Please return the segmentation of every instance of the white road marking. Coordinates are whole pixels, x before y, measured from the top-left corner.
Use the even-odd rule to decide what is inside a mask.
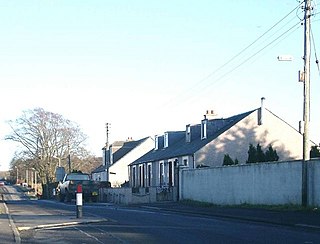
[[[73,228],[75,229],[89,237],[95,240],[99,243],[103,244],[105,243],[99,240],[99,239],[94,236],[93,236],[86,232],[76,227]]]

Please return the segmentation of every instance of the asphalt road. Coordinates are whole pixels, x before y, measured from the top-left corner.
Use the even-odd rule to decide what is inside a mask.
[[[75,216],[75,205],[51,201],[31,201],[23,199],[17,200],[17,193],[13,193],[14,199],[6,201],[16,227],[19,231],[20,238],[22,243],[137,243],[320,243],[320,231],[293,227],[246,221],[234,219],[225,219],[216,217],[164,211],[156,208],[126,207],[120,207],[103,204],[88,204],[83,206],[83,217],[79,223]]]

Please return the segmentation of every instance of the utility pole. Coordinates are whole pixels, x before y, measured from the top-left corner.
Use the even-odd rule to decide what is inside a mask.
[[[304,0],[304,9],[305,13],[304,18],[304,73],[304,95],[303,118],[304,122],[303,145],[303,150],[302,173],[302,206],[306,207],[308,204],[308,178],[307,161],[310,160],[309,149],[310,151],[309,144],[309,132],[310,110],[310,52],[311,54],[310,47],[310,29],[311,7],[311,0]]]
[[[68,142],[68,170],[70,174],[71,172],[71,161],[70,148],[69,139]]]
[[[109,135],[110,125],[111,125],[110,123],[106,123],[106,137],[105,154],[104,153],[105,158],[106,174],[106,180],[108,183],[109,179],[109,167],[110,165],[109,166],[110,156],[110,151],[109,154],[109,159],[107,155],[107,154],[109,147]]]
[[[109,128],[110,130],[109,126],[112,124],[109,123],[106,123],[106,147],[110,146],[109,145]]]

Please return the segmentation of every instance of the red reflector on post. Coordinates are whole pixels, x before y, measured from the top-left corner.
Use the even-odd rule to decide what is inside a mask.
[[[77,193],[82,193],[82,186],[83,185],[79,184],[77,186]]]

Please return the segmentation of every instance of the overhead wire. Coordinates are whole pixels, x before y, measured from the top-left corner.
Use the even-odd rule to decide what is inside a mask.
[[[294,31],[297,29],[293,29],[298,26],[299,28],[300,26],[300,21],[299,23],[294,25],[291,27],[286,31],[279,36],[274,39],[262,48],[260,49],[256,52],[247,58],[242,62],[239,64],[234,68],[224,75],[221,78],[233,72],[239,68],[241,66],[246,63],[261,52],[270,46],[275,42],[285,35],[286,34],[293,30]]]
[[[275,43],[277,44],[285,39],[289,36],[294,32],[300,28],[300,22],[292,26],[287,30],[280,35],[278,36],[266,45],[245,59],[240,63],[234,67],[230,69],[219,77],[215,79],[215,82],[217,83],[227,76],[228,76],[235,72],[236,71],[245,64],[251,60],[263,51]],[[203,88],[207,88],[216,84],[208,84],[208,85]]]
[[[320,72],[319,61],[317,57],[317,52],[315,42],[312,26],[310,24],[310,30],[311,38],[312,42],[315,55],[315,60],[319,74],[320,76]],[[317,11],[317,1],[313,1],[314,5],[313,4],[312,11],[313,11],[311,15],[313,17],[319,14],[320,13],[315,11]],[[312,22],[318,21],[320,19],[313,21]]]
[[[199,86],[221,70],[227,66],[232,64],[237,59],[248,50],[256,44],[264,37],[274,29],[295,11],[299,10],[299,6],[300,7],[302,3],[298,3],[300,4],[298,5],[282,18],[273,25],[266,31],[256,39],[244,48],[239,52],[233,56],[223,64],[220,66],[215,70],[200,80],[188,90],[190,91],[194,91],[194,89],[198,86]],[[258,51],[246,58],[241,62],[233,68],[229,69],[229,71],[225,72],[217,79],[213,82],[217,82],[229,74],[233,72],[246,63],[258,54],[264,50],[282,37],[293,29],[298,24],[295,24],[286,31],[274,39],[262,48],[261,47]],[[168,105],[174,100],[177,100],[178,97],[182,95],[186,95],[184,91],[183,93],[179,94],[174,98],[165,103]],[[277,33],[279,30],[270,37],[263,41],[265,42]],[[212,86],[214,84],[209,84],[204,87]],[[190,96],[189,98],[186,99],[190,99]],[[282,29],[284,28],[283,26]]]
[[[315,60],[318,70],[320,76],[320,72],[319,61],[317,57],[317,54],[315,42],[313,32],[311,27],[310,30],[313,46],[315,55],[316,62]]]
[[[301,4],[300,4],[292,10],[286,15],[277,22],[261,35],[247,46],[235,55],[229,59],[229,60],[219,67],[214,71],[200,81],[205,80],[209,78],[213,75],[218,71],[223,68],[234,60],[242,54],[256,43],[272,30],[277,26],[285,19],[297,9],[298,9]]]

